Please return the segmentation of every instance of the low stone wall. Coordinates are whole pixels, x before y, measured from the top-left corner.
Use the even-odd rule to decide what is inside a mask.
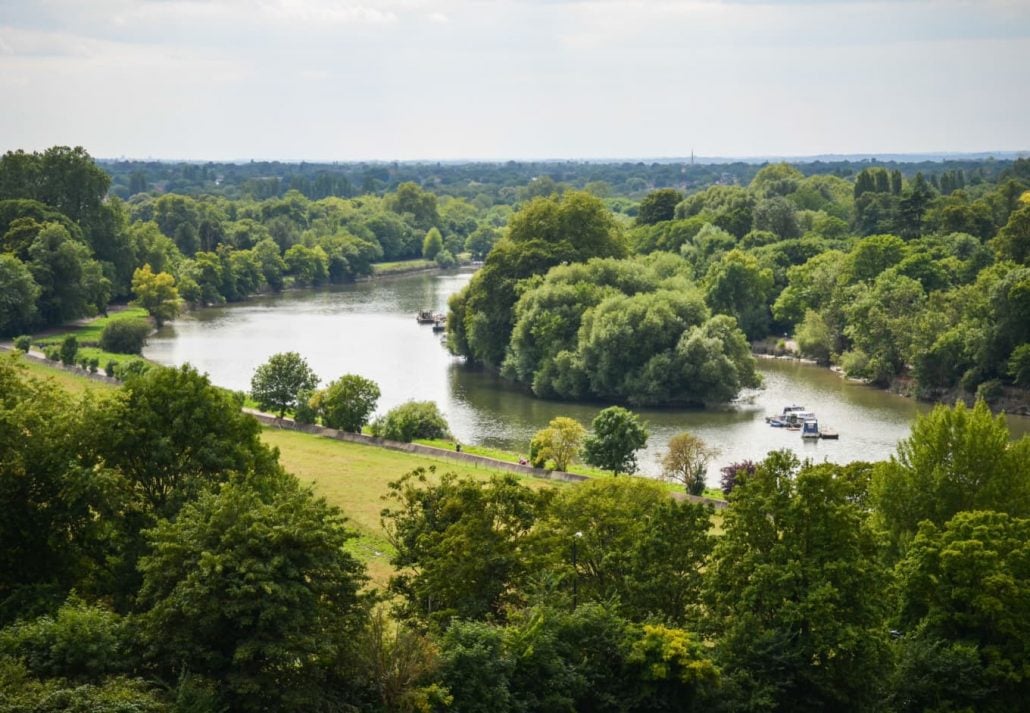
[[[278,419],[271,415],[251,409],[243,409],[249,414],[265,425],[302,432],[327,438],[366,445],[371,445],[404,452],[460,461],[473,466],[490,468],[538,478],[567,482],[578,482],[589,479],[586,476],[559,471],[549,471],[468,453],[446,450],[420,444],[399,442],[365,435],[341,431],[313,424],[298,424],[289,418]]]
[[[22,357],[28,360],[44,364],[48,367],[58,369],[99,382],[115,385],[120,385],[122,382],[101,372],[93,373],[76,365],[66,365],[58,361],[51,361],[46,358],[44,354],[36,350],[33,350],[28,353],[21,353]],[[13,346],[5,345],[0,345],[0,351],[16,351]]]

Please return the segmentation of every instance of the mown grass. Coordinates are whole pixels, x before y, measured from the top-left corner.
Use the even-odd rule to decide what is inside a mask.
[[[80,344],[98,344],[104,328],[111,322],[133,319],[147,319],[148,315],[145,309],[138,307],[129,307],[116,312],[112,312],[107,316],[98,317],[80,325],[74,324],[51,329],[41,334],[38,338],[33,337],[33,344],[44,346],[59,344],[69,335],[74,336]],[[124,355],[111,355],[115,356],[126,356]]]
[[[37,378],[52,381],[70,393],[78,395],[88,390],[93,390],[99,393],[111,392],[118,387],[105,382],[93,380],[82,374],[66,371],[58,366],[27,359],[18,360],[26,369],[28,373]]]
[[[380,275],[389,274],[395,272],[403,272],[420,269],[432,268],[437,266],[435,261],[420,259],[375,263],[373,267],[375,275]]]
[[[380,521],[380,512],[388,504],[382,498],[389,493],[388,483],[417,468],[435,466],[437,475],[451,471],[463,477],[483,479],[507,472],[455,461],[444,457],[436,458],[325,438],[290,430],[266,427],[261,436],[267,444],[279,448],[281,464],[303,482],[312,484],[316,492],[341,509],[349,518],[359,537],[351,543],[352,552],[367,564],[370,577],[377,585],[385,585],[392,571],[388,561],[393,552]],[[527,477],[519,479],[531,488],[560,487],[560,483]]]

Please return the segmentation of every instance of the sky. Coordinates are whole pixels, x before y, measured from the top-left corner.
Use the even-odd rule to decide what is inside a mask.
[[[0,0],[0,151],[83,145],[94,157],[202,160],[447,160],[658,158],[682,156],[806,156],[815,154],[953,152],[1030,149],[1030,0],[183,0]]]

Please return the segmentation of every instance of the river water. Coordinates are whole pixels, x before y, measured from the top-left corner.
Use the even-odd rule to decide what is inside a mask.
[[[388,277],[320,291],[297,291],[255,298],[243,303],[194,311],[165,326],[149,343],[144,355],[167,366],[191,363],[220,386],[246,391],[255,368],[276,352],[299,351],[325,383],[349,372],[372,379],[381,387],[380,413],[407,400],[432,400],[440,405],[458,441],[526,453],[531,436],[557,415],[574,417],[587,427],[603,404],[580,404],[539,400],[522,388],[483,370],[470,368],[443,347],[440,336],[413,318],[421,308],[445,312],[447,298],[469,281],[471,272],[460,271]],[[743,393],[737,402],[715,410],[643,409],[636,411],[649,423],[651,435],[647,448],[638,454],[641,472],[652,476],[660,471],[659,461],[671,436],[683,431],[694,433],[721,452],[710,467],[709,482],[717,485],[719,466],[744,459],[760,460],[770,449],[789,448],[803,458],[840,463],[889,458],[899,440],[906,437],[915,414],[929,410],[928,405],[845,380],[826,369],[787,361],[762,359],[758,363],[766,385],[761,390]],[[763,418],[791,404],[803,405],[817,414],[821,426],[837,429],[840,440],[803,442],[798,433],[769,427]],[[1030,433],[1030,419],[1009,417],[1010,428],[1019,433]]]

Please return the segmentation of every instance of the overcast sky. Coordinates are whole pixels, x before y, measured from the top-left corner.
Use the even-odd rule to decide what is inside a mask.
[[[96,157],[289,160],[579,158],[718,156],[790,155],[1030,149],[1030,0],[635,0],[566,2],[558,0],[0,0],[0,150],[80,144]]]

